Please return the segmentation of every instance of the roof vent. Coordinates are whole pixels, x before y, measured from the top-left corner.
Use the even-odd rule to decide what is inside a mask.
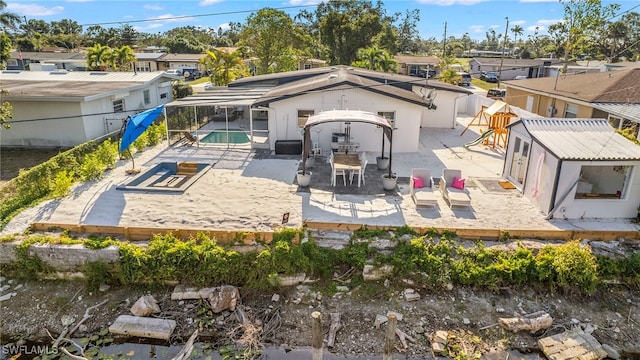
[[[328,78],[331,79],[339,78],[338,77],[338,75],[336,74],[330,74]]]

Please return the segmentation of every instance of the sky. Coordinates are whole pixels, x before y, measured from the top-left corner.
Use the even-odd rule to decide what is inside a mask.
[[[156,33],[182,26],[194,26],[210,29],[226,28],[230,22],[244,22],[247,17],[261,8],[268,7],[280,9],[293,16],[303,9],[313,11],[318,0],[284,0],[278,1],[254,0],[62,0],[6,0],[7,10],[27,19],[37,19],[49,22],[64,19],[74,20],[85,27],[96,24],[108,28],[129,24],[141,32]],[[403,13],[408,9],[420,9],[420,19],[418,27],[421,38],[434,37],[439,40],[443,38],[446,23],[446,36],[462,37],[467,32],[472,39],[481,40],[486,38],[485,33],[491,28],[503,35],[508,22],[509,29],[518,24],[524,29],[523,37],[534,33],[536,26],[540,34],[545,34],[549,25],[560,21],[563,17],[563,9],[558,0],[385,0],[384,6],[388,14],[399,12]],[[617,3],[621,5],[620,13],[632,11],[640,12],[640,0],[602,0],[603,4]],[[509,38],[514,35],[509,30]]]

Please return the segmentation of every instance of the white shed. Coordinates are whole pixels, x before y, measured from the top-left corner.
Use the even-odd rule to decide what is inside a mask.
[[[170,102],[172,98],[171,80],[176,78],[161,72],[145,73],[123,72],[68,72],[64,70],[52,71],[5,71],[0,72],[1,87],[9,92],[2,99],[10,102],[13,108],[13,117],[10,121],[11,129],[0,129],[1,146],[24,147],[70,147],[119,131],[124,120],[130,115]]]
[[[523,194],[529,198],[550,218],[576,219],[581,218],[636,218],[640,204],[640,147],[619,134],[603,119],[584,119],[539,118],[535,119],[522,119],[509,125],[510,130],[503,171],[503,176],[511,181]]]

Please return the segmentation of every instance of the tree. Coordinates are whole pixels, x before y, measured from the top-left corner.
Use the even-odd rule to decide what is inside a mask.
[[[89,69],[93,70],[97,70],[106,71],[108,67],[112,60],[112,49],[108,46],[104,46],[99,44],[95,44],[92,48],[88,49],[86,54],[87,60],[87,65]]]
[[[258,59],[256,70],[256,74],[264,74],[276,72],[295,70],[295,64],[291,64],[290,57],[294,52],[294,44],[299,44],[301,40],[298,32],[291,17],[283,11],[271,8],[264,8],[255,13],[251,14],[247,19],[247,23],[243,26],[240,36],[240,44],[245,46],[250,49],[250,54]]]
[[[559,23],[555,30],[564,38],[564,63],[562,72],[566,74],[569,59],[583,52],[585,45],[589,45],[595,42],[596,35],[599,29],[603,27],[607,19],[613,16],[616,10],[621,7],[617,4],[613,4],[603,7],[600,0],[560,0],[564,8],[564,15],[563,22]]]
[[[11,55],[12,45],[11,39],[9,37],[6,33],[2,32],[0,35],[0,70],[6,68],[6,62],[10,59]]]
[[[442,57],[437,66],[440,68],[439,80],[446,83],[453,84],[459,84],[461,80],[461,76],[457,74],[457,70],[450,67],[452,65],[459,62],[452,56]]]
[[[7,28],[12,29],[16,29],[16,24],[20,22],[20,17],[16,14],[11,12],[5,11],[7,5],[5,0],[0,0],[0,25]]]
[[[321,4],[316,8],[315,15],[319,28],[321,40],[327,50],[327,57],[330,64],[349,64],[356,60],[358,49],[371,47],[373,40],[383,29],[383,21],[391,21],[385,14],[380,1],[374,7],[370,1],[358,0],[343,1],[339,0],[330,0]]]
[[[136,61],[136,56],[131,47],[127,45],[122,46],[122,47],[112,50],[111,61],[112,67],[120,71],[126,71],[131,69],[132,63]]]
[[[351,63],[352,66],[373,70],[387,72],[395,72],[397,69],[397,61],[386,51],[374,45],[374,46],[368,48],[358,49],[357,60]]]
[[[400,23],[397,27],[398,41],[397,51],[402,54],[410,53],[410,54],[418,52],[420,39],[417,25],[420,20],[420,13],[419,9],[415,9],[409,10],[407,9]]]
[[[200,63],[203,64],[210,76],[211,83],[217,86],[225,86],[237,78],[248,75],[248,72],[242,60],[240,52],[236,50],[232,52],[225,50],[212,49],[214,50],[206,50],[206,56],[200,59]]]
[[[12,111],[13,111],[12,107],[10,103],[3,100],[2,96],[6,94],[6,90],[0,88],[0,126],[6,129],[10,128],[8,121],[13,115]],[[11,42],[8,36],[4,33],[0,33],[0,69],[4,69],[6,62],[10,57],[12,47]]]
[[[514,34],[514,47],[518,47],[517,42],[518,36],[522,36],[524,32],[524,30],[520,25],[516,25],[511,28],[511,32]]]

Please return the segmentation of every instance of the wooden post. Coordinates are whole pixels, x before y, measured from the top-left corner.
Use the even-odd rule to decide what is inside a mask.
[[[322,360],[322,353],[323,339],[321,319],[321,312],[315,311],[311,314],[312,320],[312,360]]]
[[[392,355],[394,346],[394,342],[396,334],[397,318],[395,314],[389,314],[388,317],[386,332],[385,336],[384,351],[382,359],[385,360],[392,360]]]

